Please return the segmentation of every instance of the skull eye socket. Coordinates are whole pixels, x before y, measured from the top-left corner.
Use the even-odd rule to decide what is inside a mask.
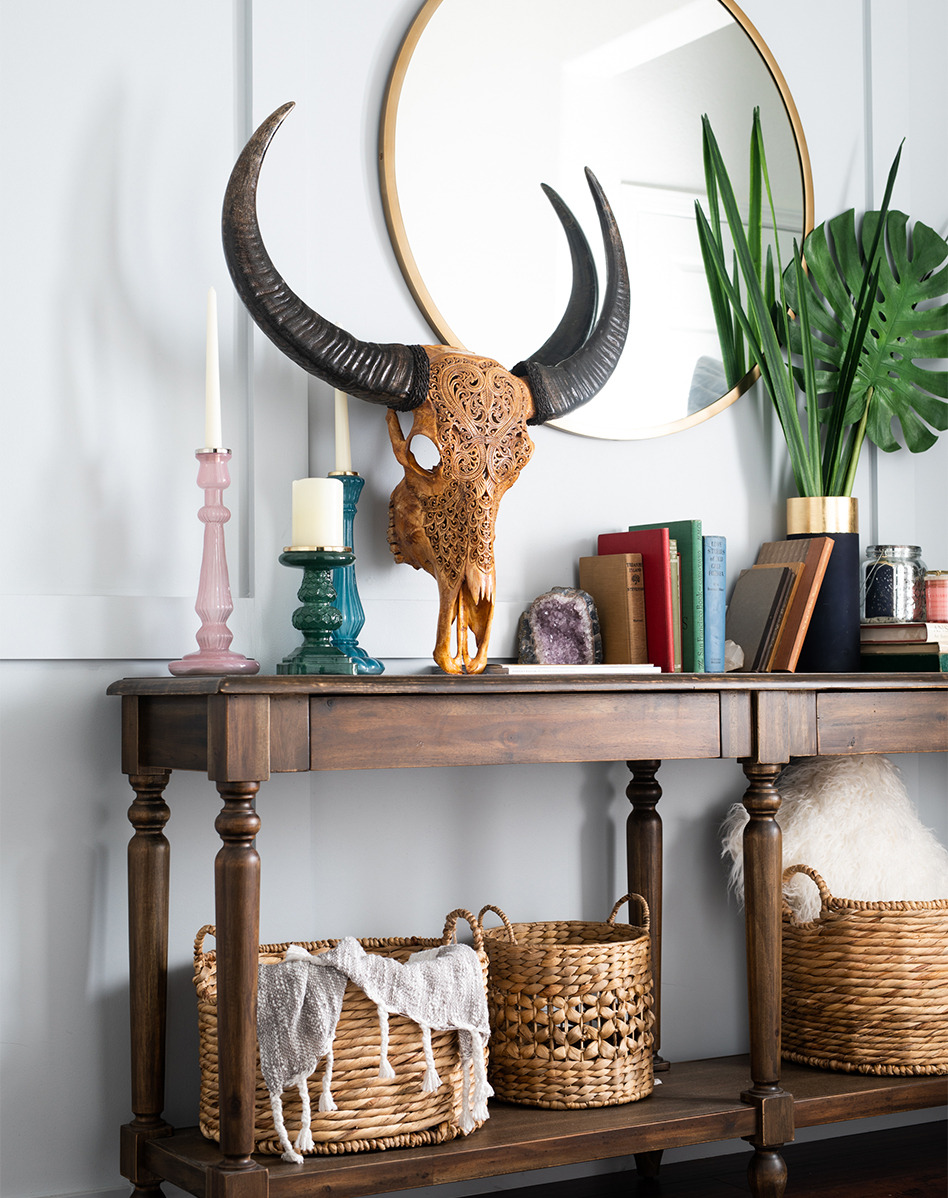
[[[435,443],[428,437],[422,434],[412,434],[408,440],[408,450],[417,467],[422,471],[435,472],[441,465],[441,458],[439,450]]]

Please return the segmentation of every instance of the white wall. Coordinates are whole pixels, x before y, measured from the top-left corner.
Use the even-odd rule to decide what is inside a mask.
[[[292,284],[333,318],[370,340],[425,340],[429,335],[402,282],[386,237],[375,175],[375,133],[387,71],[415,0],[215,0],[132,7],[121,0],[3,0],[0,15],[4,188],[3,396],[2,835],[2,1192],[5,1198],[126,1192],[117,1170],[117,1126],[128,1118],[124,867],[130,792],[119,772],[118,705],[104,690],[118,676],[165,673],[167,661],[195,648],[193,598],[201,558],[193,450],[202,438],[203,300],[209,282],[220,294],[226,438],[234,448],[228,541],[237,649],[271,666],[297,642],[289,623],[297,583],[276,559],[288,536],[290,480],[332,468],[327,388],[308,380],[247,328],[233,301],[219,246],[219,202],[233,158],[250,125],[289,97],[299,103],[270,154],[260,197],[269,246]],[[496,902],[518,919],[604,915],[623,886],[624,765],[277,776],[262,789],[263,938],[431,933],[449,908]],[[665,440],[609,444],[537,429],[535,458],[503,504],[497,544],[502,656],[516,615],[541,590],[573,580],[574,562],[601,529],[693,514],[729,538],[731,576],[783,527],[784,477],[765,447],[771,421],[747,398],[707,424]],[[947,233],[945,124],[948,16],[939,0],[774,4],[748,0],[744,6],[775,53],[797,102],[809,142],[819,218],[877,201],[897,139],[909,135],[896,204]],[[718,859],[716,824],[743,788],[734,762],[663,766],[666,867],[664,1051],[679,1059],[745,1048],[742,925]],[[368,616],[361,643],[394,671],[424,668],[434,641],[432,580],[391,562],[385,543],[386,503],[398,474],[377,409],[351,405],[354,464],[366,477],[357,530],[359,585]],[[183,774],[172,780],[171,1045],[167,1117],[180,1124],[194,1121],[196,1040],[189,962],[194,931],[213,916],[214,792],[200,778]],[[930,565],[948,566],[948,440],[924,457],[868,455],[859,480],[864,542],[880,538],[921,543]],[[901,761],[924,818],[947,841],[943,760]]]

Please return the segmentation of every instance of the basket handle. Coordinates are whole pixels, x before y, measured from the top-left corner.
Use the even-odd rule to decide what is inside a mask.
[[[644,914],[644,921],[640,926],[647,932],[650,926],[650,914],[647,902],[643,896],[635,893],[628,893],[618,900],[614,906],[607,922],[611,925],[615,924],[616,916],[621,908],[626,902],[630,902],[630,916],[631,914],[631,899],[638,899],[642,907]]]
[[[483,931],[479,919],[466,909],[459,908],[447,914],[442,937],[442,943],[447,944],[456,939],[456,927],[458,918],[463,917],[471,925],[475,951],[483,952]]]
[[[817,887],[820,895],[821,903],[821,915],[828,909],[833,898],[824,880],[818,872],[811,867],[801,864],[797,864],[784,869],[782,877],[782,887],[796,874],[803,873],[810,877]],[[785,896],[782,896],[782,907],[783,913],[796,918],[789,905]]]
[[[480,909],[478,916],[478,920],[482,923],[485,912],[492,911],[500,917],[507,932],[511,943],[516,944],[516,937],[511,923],[508,917],[502,909],[492,904],[488,904]]]
[[[216,936],[216,929],[215,925],[207,924],[200,928],[195,938],[194,945],[194,963],[196,972],[205,967],[205,955],[203,949],[204,940],[207,935]]]

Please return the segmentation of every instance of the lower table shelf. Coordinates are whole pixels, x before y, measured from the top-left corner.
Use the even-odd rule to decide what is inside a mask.
[[[749,1081],[749,1058],[737,1056],[674,1064],[649,1098],[628,1105],[578,1111],[548,1111],[493,1102],[489,1121],[473,1135],[435,1146],[308,1158],[302,1166],[287,1164],[274,1157],[255,1157],[268,1171],[269,1194],[287,1198],[324,1193],[340,1198],[350,1198],[467,1179],[545,1168],[754,1135],[756,1111],[736,1097]],[[948,1099],[948,1077],[877,1077],[825,1071],[783,1063],[782,1086],[794,1096],[795,1126],[804,1127],[940,1105]],[[217,1147],[192,1128],[149,1142],[145,1151],[145,1165],[157,1175],[199,1198],[206,1194],[205,1171],[219,1159]]]

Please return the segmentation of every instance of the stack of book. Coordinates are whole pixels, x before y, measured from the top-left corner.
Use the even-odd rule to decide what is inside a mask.
[[[811,537],[763,543],[754,566],[741,572],[732,593],[726,616],[726,637],[742,648],[744,656],[743,672],[795,671],[833,546],[833,540],[828,537]]]
[[[834,543],[831,537],[796,538],[762,543],[756,562],[737,578],[729,604],[726,600],[726,537],[703,534],[701,520],[681,520],[629,527],[628,531],[601,534],[597,540],[598,555],[579,559],[579,585],[596,603],[606,663],[651,662],[665,672],[716,673],[725,671],[725,640],[731,640],[744,651],[743,671],[795,671]]]
[[[664,672],[724,672],[724,641],[726,541],[723,536],[703,534],[701,520],[685,520],[632,526],[626,532],[604,533],[597,538],[598,555],[580,558],[578,585],[594,599],[600,623],[604,660],[608,663],[651,662]]]
[[[904,672],[927,671],[948,672],[948,623],[918,622],[873,622],[861,625],[861,663],[863,670],[872,672],[891,671]]]

